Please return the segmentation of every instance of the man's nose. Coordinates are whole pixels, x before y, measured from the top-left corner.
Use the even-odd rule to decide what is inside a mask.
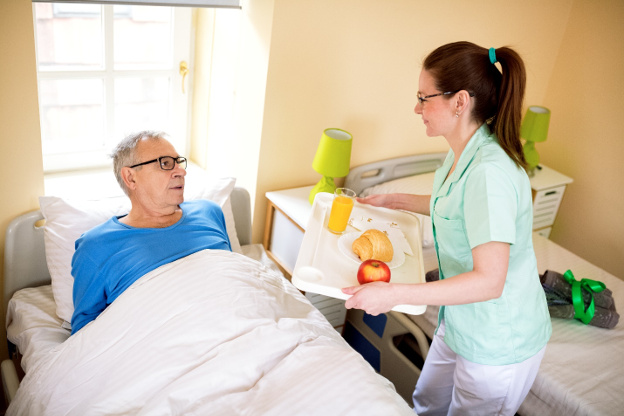
[[[176,165],[172,172],[173,174],[173,176],[182,176],[182,177],[186,176],[187,173],[185,168],[182,167],[182,165],[176,163]]]

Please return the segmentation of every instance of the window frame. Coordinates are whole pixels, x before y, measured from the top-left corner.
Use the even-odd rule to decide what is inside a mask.
[[[65,171],[75,171],[112,166],[109,154],[112,149],[123,137],[115,137],[113,124],[115,107],[114,92],[115,78],[141,75],[170,77],[168,110],[172,117],[171,122],[173,127],[168,130],[172,143],[181,154],[186,154],[189,149],[189,136],[191,112],[192,70],[184,79],[179,72],[179,63],[185,60],[191,70],[193,54],[192,8],[174,7],[173,20],[172,67],[165,69],[142,69],[114,70],[113,65],[113,3],[108,1],[107,4],[101,4],[104,42],[104,68],[100,70],[41,70],[37,62],[37,76],[38,90],[41,91],[40,84],[42,80],[85,79],[102,79],[104,84],[103,97],[104,113],[104,144],[100,149],[74,152],[43,153],[44,174]],[[37,49],[37,27],[35,6],[33,2],[33,16],[35,35],[35,46]],[[184,81],[184,93],[181,93]],[[150,129],[149,125],[144,129]],[[42,141],[44,135],[42,130]]]

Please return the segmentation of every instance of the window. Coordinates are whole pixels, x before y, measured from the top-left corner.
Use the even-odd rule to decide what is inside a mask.
[[[48,172],[99,166],[110,164],[108,155],[115,144],[130,133],[145,129],[165,131],[171,135],[172,142],[182,155],[187,151],[187,128],[190,82],[180,69],[189,63],[191,39],[191,9],[178,7],[84,4],[73,3],[36,3],[33,7],[34,12],[44,170]]]

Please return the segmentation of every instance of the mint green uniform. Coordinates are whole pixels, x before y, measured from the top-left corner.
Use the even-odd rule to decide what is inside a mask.
[[[446,178],[454,161],[454,152],[450,150],[443,166],[436,170],[430,208],[441,280],[473,270],[472,249],[482,244],[493,241],[510,243],[509,267],[502,296],[493,300],[462,305],[441,306],[438,321],[444,319],[446,329],[444,341],[457,354],[472,362],[490,365],[505,365],[521,362],[534,355],[545,346],[551,335],[551,323],[544,293],[540,283],[532,241],[532,192],[527,174],[512,161],[500,146],[496,137],[489,132],[488,126],[484,124],[480,127],[464,149],[453,173]]]

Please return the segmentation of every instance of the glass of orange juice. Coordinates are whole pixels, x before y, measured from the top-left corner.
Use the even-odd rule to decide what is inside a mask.
[[[341,234],[345,231],[354,205],[355,197],[355,193],[353,190],[346,188],[337,188],[335,191],[329,218],[328,227],[331,232],[335,234]]]

